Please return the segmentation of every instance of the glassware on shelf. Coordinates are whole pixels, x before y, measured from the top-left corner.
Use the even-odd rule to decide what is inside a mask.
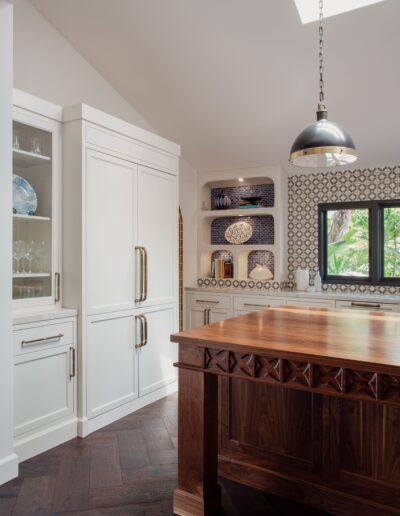
[[[29,266],[29,268],[28,273],[32,274],[32,261],[34,260],[35,256],[35,243],[34,241],[30,241],[26,246],[26,250],[25,257],[28,262]]]
[[[21,143],[20,136],[17,131],[14,131],[13,138],[13,149],[20,150],[21,148]]]
[[[40,142],[40,138],[36,136],[32,136],[31,138],[31,142],[30,151],[33,153],[37,154],[41,154]]]
[[[37,259],[37,269],[40,273],[44,272],[44,265],[43,260],[44,262],[45,247],[45,243],[42,239],[42,241],[36,243],[35,250],[35,255]]]
[[[17,273],[25,272],[24,263],[23,259],[24,259],[26,251],[26,244],[23,240],[18,240],[13,242],[13,257],[17,263],[15,271]],[[21,271],[20,263],[22,259],[22,269]]]

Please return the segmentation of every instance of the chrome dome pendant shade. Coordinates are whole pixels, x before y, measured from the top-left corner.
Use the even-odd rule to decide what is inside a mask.
[[[317,121],[309,125],[298,135],[291,148],[289,161],[295,165],[303,167],[327,167],[344,165],[349,164],[357,160],[357,155],[354,143],[349,133],[340,125],[327,120],[327,111],[320,107],[317,116]]]
[[[290,153],[289,162],[297,166],[304,167],[330,167],[350,164],[357,160],[357,154],[355,145],[349,133],[342,126],[327,120],[327,111],[324,105],[323,56],[323,0],[319,0],[320,17],[319,22],[319,82],[320,90],[317,114],[317,121],[309,125],[298,135],[293,144]]]

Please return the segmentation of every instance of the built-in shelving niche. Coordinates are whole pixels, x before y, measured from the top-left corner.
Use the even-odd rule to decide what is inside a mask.
[[[244,216],[232,217],[218,217],[212,220],[211,225],[211,245],[227,245],[231,244],[225,239],[225,232],[229,226],[237,222],[246,222],[252,226],[253,234],[243,245],[274,245],[274,219],[272,215],[262,215],[260,216],[252,216],[248,217]]]

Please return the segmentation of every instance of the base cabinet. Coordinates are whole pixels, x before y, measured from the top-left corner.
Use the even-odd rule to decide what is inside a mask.
[[[190,329],[198,327],[220,321],[231,317],[231,311],[228,309],[218,309],[211,306],[193,307],[189,306],[187,314],[187,327]]]
[[[70,318],[58,321],[43,321],[38,323],[18,325],[14,327],[14,446],[20,462],[76,436],[77,430],[76,401],[76,318]]]

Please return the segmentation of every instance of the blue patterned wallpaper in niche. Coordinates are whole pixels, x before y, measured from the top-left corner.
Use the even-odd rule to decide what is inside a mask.
[[[244,204],[240,197],[258,196],[262,197],[260,204],[264,207],[274,207],[274,183],[269,184],[259,185],[248,185],[223,188],[215,188],[211,189],[211,209],[215,209],[215,202],[216,198],[221,192],[223,189],[224,194],[228,195],[231,200],[231,209],[239,208],[240,204]]]
[[[274,221],[272,215],[266,215],[262,216],[242,217],[224,217],[213,219],[211,226],[211,244],[213,245],[230,244],[225,238],[225,232],[228,227],[235,222],[244,221],[248,222],[253,227],[253,236],[243,245],[256,244],[263,245],[267,244],[272,245],[274,244]]]
[[[251,251],[248,256],[248,278],[250,273],[256,266],[258,264],[268,267],[272,274],[274,274],[274,256],[271,251],[261,250],[257,250],[255,251]]]
[[[212,253],[211,260],[222,259],[225,261],[229,261],[229,260],[233,262],[233,257],[232,253],[226,250],[217,250]]]

